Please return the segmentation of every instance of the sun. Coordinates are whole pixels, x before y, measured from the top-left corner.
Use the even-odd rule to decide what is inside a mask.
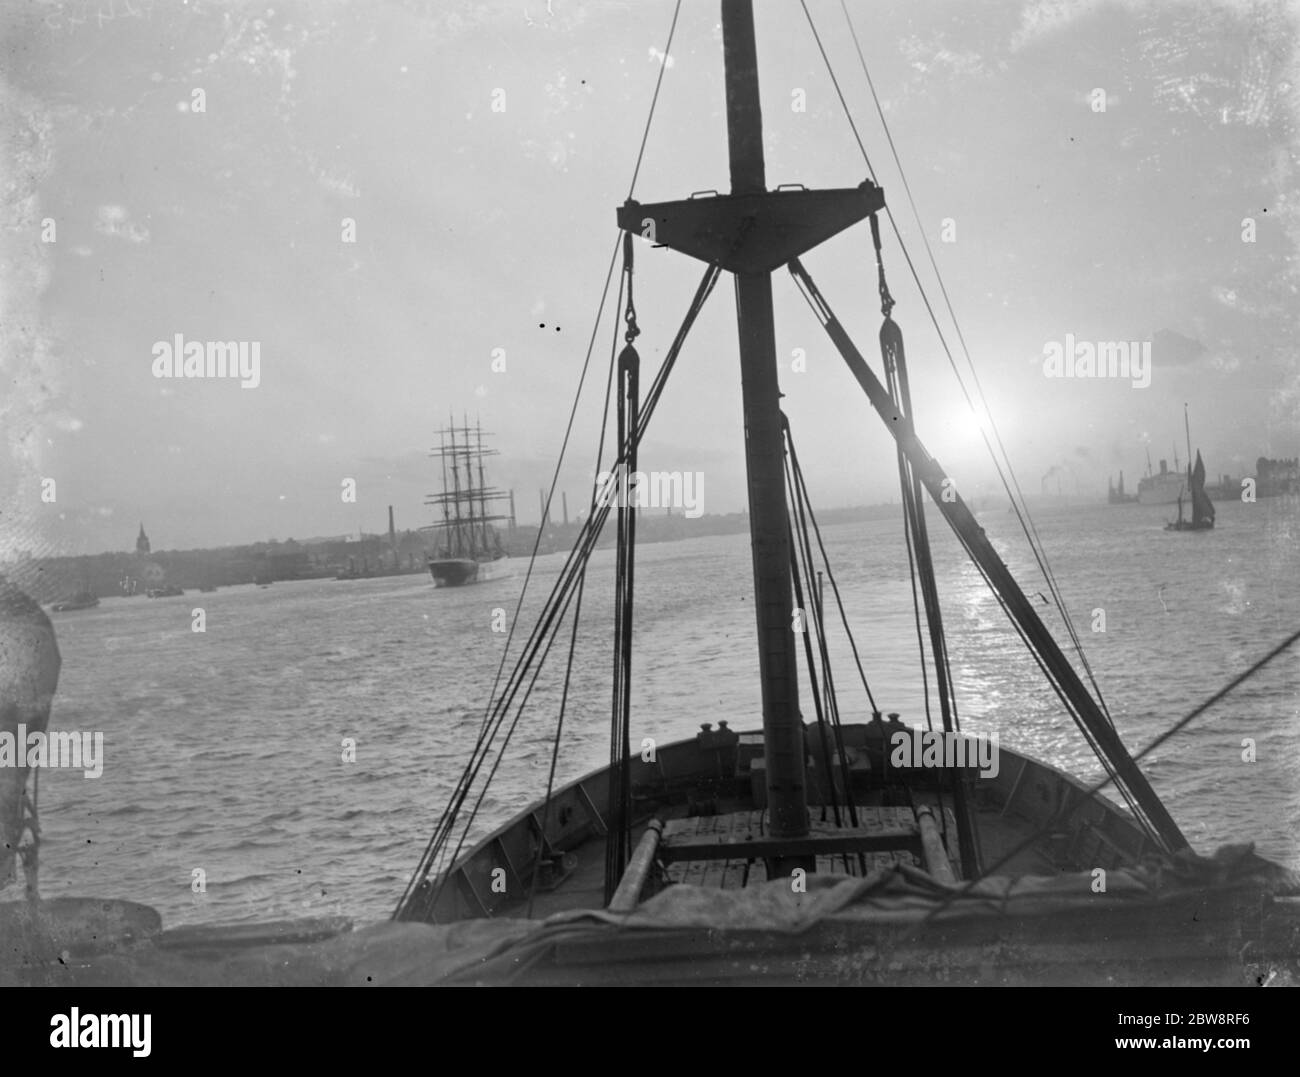
[[[963,401],[950,412],[948,424],[949,428],[960,437],[963,442],[980,442],[986,436],[992,436],[993,426],[987,411],[977,402],[972,406]]]

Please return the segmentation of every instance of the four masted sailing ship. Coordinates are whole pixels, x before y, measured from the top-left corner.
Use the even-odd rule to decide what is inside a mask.
[[[512,517],[490,511],[490,505],[509,498],[509,493],[487,485],[483,460],[499,451],[484,446],[481,422],[470,427],[467,418],[460,427],[452,423],[439,432],[440,445],[430,455],[442,460],[442,493],[428,496],[425,504],[440,510],[442,519],[424,530],[434,533],[434,548],[427,558],[430,573],[437,586],[458,586],[500,578],[509,574],[508,554],[494,525]]]

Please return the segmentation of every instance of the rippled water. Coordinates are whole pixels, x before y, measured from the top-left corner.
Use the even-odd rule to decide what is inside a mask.
[[[104,732],[105,767],[98,781],[65,770],[42,773],[42,893],[119,897],[154,904],[169,924],[331,914],[370,919],[390,914],[475,735],[505,638],[492,628],[494,609],[513,610],[524,577],[459,589],[435,589],[426,577],[284,583],[161,600],[113,599],[90,611],[53,615],[65,663],[51,728]],[[1135,751],[1293,630],[1300,619],[1300,512],[1294,499],[1220,504],[1216,532],[1165,534],[1166,507],[1104,506],[1040,511],[1039,531],[1121,734]],[[720,717],[741,728],[760,725],[747,536],[735,534],[639,548],[633,738],[677,739]],[[1205,852],[1228,840],[1254,840],[1265,855],[1300,862],[1300,656],[1289,652],[1143,764],[1195,847]],[[935,515],[936,562],[965,728],[998,732],[1002,740],[1090,779],[1100,772],[993,600]],[[907,569],[897,520],[827,528],[825,537],[873,690],[882,708],[919,723],[923,715]],[[605,550],[593,561],[558,777],[568,780],[602,764],[608,751],[612,555]],[[538,687],[532,724],[522,724],[481,812],[480,830],[503,821],[544,789],[558,690],[555,676]],[[980,520],[1031,593],[1041,590],[1008,514],[993,511]],[[867,704],[845,645],[833,647],[846,720],[864,716]],[[562,558],[541,558],[529,593],[550,588]],[[341,761],[344,737],[356,738],[356,763]],[[1256,740],[1258,762],[1241,761],[1245,737]],[[206,633],[190,631],[195,606],[206,612]],[[205,873],[206,894],[190,888],[196,869]],[[1094,610],[1105,610],[1105,632],[1093,632]]]

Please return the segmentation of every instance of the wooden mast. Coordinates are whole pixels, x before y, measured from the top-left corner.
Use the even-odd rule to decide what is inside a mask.
[[[792,624],[793,610],[788,523],[784,473],[784,449],[775,345],[770,271],[735,273],[756,618],[758,635],[770,833],[777,838],[800,838],[808,833],[802,722],[798,701],[797,652]],[[721,0],[729,151],[732,195],[764,194],[766,186],[752,0]]]
[[[802,718],[799,706],[793,593],[784,469],[784,443],[773,320],[771,272],[883,207],[883,192],[869,180],[855,188],[767,191],[766,182],[752,0],[721,0],[731,192],[722,196],[643,204],[630,198],[618,211],[619,228],[641,237],[653,223],[654,242],[731,272],[735,275],[748,492],[764,733],[765,778],[770,834],[779,849],[769,857],[769,874],[816,866],[809,832]]]

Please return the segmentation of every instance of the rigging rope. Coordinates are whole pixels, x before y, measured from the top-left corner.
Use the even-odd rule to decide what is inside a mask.
[[[488,717],[471,757],[394,914],[395,918],[416,917],[429,912],[449,875],[433,870],[458,859],[486,793],[486,784],[462,826],[460,812],[512,709],[517,710],[505,733],[487,781],[489,785],[513,735],[564,616],[574,595],[574,590],[599,537],[611,509],[607,502],[588,516],[503,689],[490,700]],[[711,265],[705,270],[687,313],[639,411],[635,438],[642,439],[687,337],[722,271]],[[451,834],[459,824],[462,832],[454,851],[447,857]],[[427,885],[431,873],[440,882],[422,892],[416,909],[416,889]],[[622,451],[612,465],[615,471],[626,462]],[[524,683],[532,666],[536,665],[526,689]]]
[[[928,922],[959,898],[970,892],[982,880],[992,876],[995,872],[1049,833],[1082,806],[1097,797],[1112,779],[1108,778],[1090,787],[1071,804],[1062,806],[1042,827],[1007,852],[977,878],[968,881],[945,897],[941,904],[927,915],[923,922]],[[1300,640],[1300,631],[1296,631],[1161,734],[1132,757],[1136,763],[1163,744]]]
[[[408,883],[393,914],[394,918],[401,916],[418,884],[427,878],[432,858],[436,857],[440,841],[444,841],[468,792],[463,783],[474,779],[482,762],[474,762],[486,749],[494,735],[489,733],[496,699],[532,577],[542,538],[542,530],[539,526],[500,660],[495,675],[476,742],[471,753],[471,763],[465,768],[422,854],[420,862]],[[549,512],[566,455],[604,309],[618,256],[619,244],[617,238],[613,247],[573,401],[543,510],[543,520],[549,517]],[[629,197],[634,192],[673,41],[682,0],[677,0],[662,62],[658,73],[629,188]],[[597,471],[603,449],[614,361],[611,355],[610,376],[607,380],[597,461]],[[648,418],[658,394],[652,390],[653,396],[642,413]],[[679,346],[690,326],[684,325],[674,346]],[[519,670],[524,653],[516,660],[515,671]],[[666,359],[661,377],[671,365]],[[553,587],[548,605],[557,592]],[[715,273],[708,292],[716,281]],[[697,301],[703,303],[698,292]]]
[[[899,443],[896,449],[904,517],[904,530],[912,579],[913,604],[923,676],[927,727],[933,730],[925,665],[926,657],[916,598],[918,576],[929,632],[943,730],[947,734],[960,733],[955,685],[952,676],[926,522],[922,485]],[[915,433],[903,335],[891,312],[896,304],[887,286],[877,213],[873,213],[870,220],[883,322],[878,334],[886,387],[894,406],[909,430]],[[978,868],[978,839],[962,775],[954,774],[953,797],[963,871],[972,875]],[[947,838],[947,817],[941,784],[938,790],[939,821],[942,835]]]
[[[582,602],[585,591],[586,576],[585,571],[579,582],[575,605],[560,704],[553,743],[540,825],[539,856],[542,851],[540,845],[544,842],[548,822],[566,711],[580,621]],[[538,884],[542,872],[534,870],[532,874],[525,918],[531,918]]]
[[[471,751],[470,761],[462,772],[435,825],[418,864],[393,913],[394,918],[400,917],[407,906],[417,885],[428,873],[428,867],[453,823],[468,793],[468,784],[477,773],[478,766],[475,762],[485,751],[491,739],[489,732],[496,699],[534,569],[544,529],[539,525],[500,659],[488,697],[479,731]],[[547,518],[571,436],[617,260],[620,242],[615,240],[573,401],[543,511],[543,519]],[[519,669],[522,656],[516,659],[515,672]]]
[[[849,625],[847,615],[834,574],[830,569],[829,560],[816,518],[807,495],[807,487],[792,438],[786,436],[794,475],[803,497],[808,506],[808,517],[836,602],[840,616],[874,719],[879,720],[882,715],[869,685],[853,633]]]
[[[814,512],[788,420],[783,414],[782,419],[788,453],[787,486],[791,490],[797,524],[791,546],[799,550],[803,573],[811,595],[814,561],[810,535],[815,537],[826,577],[830,582],[841,617],[841,621],[871,707],[874,721],[881,719],[863,669],[855,638],[845,612],[838,587]],[[818,648],[825,686],[823,694],[840,766],[850,825],[859,826],[857,805],[852,792],[852,776],[843,731],[829,650],[824,608],[819,590],[813,604],[813,624],[817,634]],[[857,859],[862,875],[867,871],[865,856],[859,855]],[[815,670],[810,656],[810,676],[815,680]],[[829,781],[834,779],[827,760],[827,774]]]
[[[867,83],[929,261],[985,415],[1010,479],[1008,483],[981,423],[980,433],[1033,552],[1085,672],[1092,686],[1101,710],[1113,729],[1113,720],[1058,585],[1045,548],[1042,542],[992,415],[976,368],[924,227],[889,126],[869,72],[852,17],[842,0],[840,5],[848,24],[860,65]],[[968,406],[974,411],[974,406],[957,371],[941,332],[940,338]],[[919,288],[919,281],[891,211],[886,211]]]
[[[990,411],[971,356],[958,322],[914,200],[899,156],[868,70],[852,18],[841,0],[841,7],[844,12],[863,72],[869,87],[933,270],[973,379],[985,415],[1006,465],[1005,474],[981,421],[980,433],[1003,488],[1010,500],[1019,524],[1064,624],[1067,634],[1084,670],[1105,720],[1113,727],[1113,720],[1062,595],[1021,489]],[[975,411],[974,402],[957,368],[953,355],[890,207],[886,206],[885,211],[917,289],[968,407]],[[803,3],[804,12],[872,180],[876,183],[876,174],[858,132],[857,127],[807,5]]]
[[[862,69],[891,149],[892,154],[924,243],[931,266],[939,285],[949,316],[952,320],[960,344],[985,413],[989,420],[988,425],[992,432],[1006,465],[1006,474],[1004,471],[983,424],[980,424],[980,432],[1003,487],[1009,498],[1019,524],[1052,596],[1053,603],[1061,616],[1064,626],[1092,689],[1101,714],[1113,730],[1114,723],[1108,707],[1058,585],[1042,542],[1027,506],[1024,501],[1024,496],[997,428],[987,407],[987,403],[979,377],[944,283],[923,225],[895,144],[863,55],[853,21],[842,1],[841,6],[847,21]],[[920,280],[914,263],[891,209],[886,205],[885,210],[896,238],[899,244],[912,278],[920,294],[924,306],[939,339],[945,355],[968,406],[974,411],[974,403],[956,366],[954,358],[925,289]],[[828,56],[822,44],[811,15],[805,3],[804,11],[842,105],[870,175],[876,180],[874,169],[866,152]],[[1155,830],[1125,786],[1116,777],[1116,785],[1140,822],[1154,835]],[[1110,766],[1091,736],[1076,717],[1076,722],[1090,747],[1108,773],[1112,773]],[[882,267],[881,277],[882,301],[889,300],[885,289]],[[1059,687],[1052,681],[1053,688],[1062,702],[1067,702]],[[1046,674],[1046,669],[1035,653],[1035,658]],[[911,549],[909,545],[909,565],[911,565]],[[1006,611],[1006,607],[999,596],[998,600]]]
[[[824,298],[799,261],[795,259],[790,263],[789,267],[796,280],[801,291],[818,320],[834,337],[836,333],[843,333],[842,327]],[[1039,655],[1035,646],[1033,646],[1021,631],[1022,638],[1029,646],[1045,675],[1088,744],[1102,762],[1104,767],[1108,765],[1096,742],[1088,730],[1079,709],[1063,690],[1061,685]],[[1010,610],[999,591],[993,587],[981,566],[981,573],[1005,611],[1010,615]],[[1050,645],[1058,654],[1060,653],[1045,626],[1040,621],[1038,626],[1042,633],[1044,645]],[[978,567],[979,562],[971,545],[954,525],[964,548]],[[1157,844],[1164,844],[1149,821],[1142,813],[1137,813],[1139,819],[1150,831]],[[1125,788],[1116,776],[1116,783],[1119,788]],[[925,450],[918,445],[922,453]],[[932,491],[932,497],[938,498]],[[1128,793],[1126,789],[1125,794],[1127,799]],[[1018,632],[1021,627],[1017,624]]]
[[[565,610],[572,593],[573,582],[585,568],[611,507],[606,503],[590,516],[548,600],[548,608],[553,600],[563,600]],[[717,272],[706,271],[691,308],[659,372],[644,409],[638,438],[643,436],[652,403],[657,402],[687,334],[717,278]],[[546,644],[533,679],[520,704],[500,749],[498,758],[463,829],[461,839],[450,858],[453,863],[459,856],[484,797],[525,706],[553,641],[553,637]],[[539,623],[530,639],[531,651],[525,653],[518,668],[521,676],[536,655],[555,618],[554,608]],[[499,730],[520,686],[516,683],[508,690],[492,733]],[[621,452],[613,467],[615,471],[623,464],[624,458]],[[478,773],[476,766],[470,782]]]
[[[628,199],[632,198],[642,162],[654,113],[657,103],[665,72],[669,64],[672,43],[681,7],[681,0],[677,0],[659,70],[631,181],[629,186]]]
[[[617,542],[615,584],[614,673],[612,695],[609,772],[611,817],[606,837],[604,904],[609,905],[628,861],[631,837],[630,732],[636,505],[630,504],[637,466],[639,413],[639,357],[633,343],[639,334],[633,296],[633,239],[631,233],[624,233],[624,273],[626,281],[625,344],[618,361],[620,383],[617,404],[617,436],[624,464],[612,477],[617,501]]]

